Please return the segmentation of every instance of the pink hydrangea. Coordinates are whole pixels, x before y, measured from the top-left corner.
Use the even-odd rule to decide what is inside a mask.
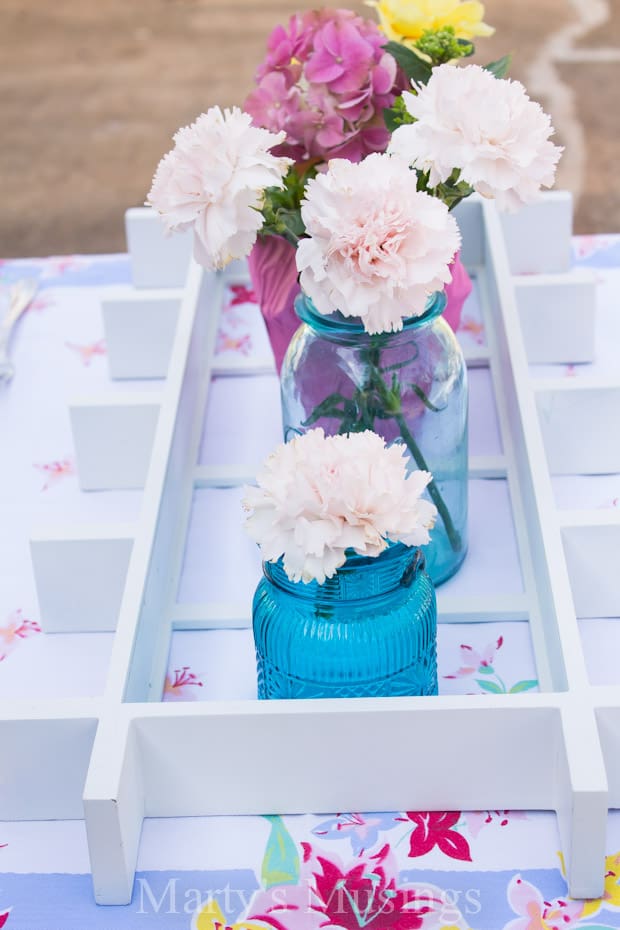
[[[386,39],[375,24],[346,9],[315,11],[292,16],[287,27],[279,26],[269,36],[267,56],[256,73],[257,86],[245,101],[245,108],[257,125],[273,131],[286,131],[286,141],[279,151],[298,160],[343,157],[358,163],[370,152],[383,152],[389,143],[389,134],[383,122],[383,109],[391,106],[396,95],[404,87],[394,59],[382,49]]]

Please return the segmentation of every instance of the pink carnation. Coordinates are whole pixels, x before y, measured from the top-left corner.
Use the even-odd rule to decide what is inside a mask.
[[[284,139],[284,132],[275,134],[252,125],[250,116],[236,108],[223,110],[213,106],[190,126],[179,129],[174,137],[175,147],[159,162],[146,203],[159,212],[167,232],[194,228],[194,258],[209,269],[224,267],[232,259],[248,256],[264,221],[260,212],[266,187],[283,187],[283,178],[290,165],[290,158],[276,157],[270,150]]]
[[[256,73],[257,87],[246,100],[245,108],[256,124],[272,131],[286,131],[286,142],[278,151],[299,160],[344,157],[356,162],[372,152],[384,151],[389,141],[389,134],[383,122],[383,109],[391,106],[396,95],[403,87],[394,59],[384,51],[385,38],[376,25],[347,10],[322,10],[291,16],[288,29],[278,25],[269,38],[267,56]]]
[[[258,487],[246,489],[244,508],[252,512],[245,525],[249,534],[260,545],[264,560],[276,561],[283,556],[284,569],[292,581],[317,581],[321,584],[346,562],[346,550],[351,549],[364,556],[377,557],[387,546],[389,540],[415,546],[428,544],[437,513],[435,506],[421,497],[432,476],[426,471],[408,471],[407,453],[403,445],[386,446],[381,436],[369,431],[342,436],[326,436],[320,427],[277,447],[267,460],[257,478]]]
[[[415,119],[415,123],[398,127],[394,132],[389,149],[390,153],[403,158],[413,167],[429,173],[429,186],[434,187],[449,178],[455,168],[460,169],[460,177],[482,195],[496,200],[499,208],[512,211],[539,198],[541,187],[549,187],[554,183],[555,171],[562,149],[550,141],[553,130],[549,116],[527,94],[523,85],[517,81],[498,79],[489,71],[476,65],[461,67],[445,64],[434,69],[428,85],[416,87],[416,93],[403,93],[407,110]]]
[[[450,279],[449,265],[461,242],[456,221],[443,202],[417,190],[417,178],[404,161],[382,154],[373,154],[357,165],[342,159],[330,161],[328,170],[307,183],[302,215],[308,237],[300,241],[296,254],[301,286],[320,313],[328,315],[338,310],[346,317],[359,317],[369,334],[401,330],[404,318],[423,314],[429,294],[442,288]]]

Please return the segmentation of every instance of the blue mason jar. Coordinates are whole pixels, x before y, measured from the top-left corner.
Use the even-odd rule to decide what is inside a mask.
[[[428,573],[436,586],[451,577],[462,564],[467,548],[468,445],[467,419],[468,407],[467,374],[463,354],[452,330],[441,315],[447,298],[441,291],[429,297],[424,315],[405,319],[401,332],[368,335],[358,318],[347,318],[338,313],[327,316],[318,313],[310,299],[302,293],[294,306],[302,322],[289,346],[280,372],[284,436],[286,441],[311,428],[322,427],[327,435],[371,429],[388,441],[406,445],[412,469],[430,470],[434,479],[424,494],[439,508],[437,522],[425,551]]]
[[[428,695],[437,694],[436,635],[436,602],[434,588],[425,570],[422,550],[392,543],[377,558],[352,554],[334,576],[323,584],[292,582],[285,574],[281,560],[276,563],[264,562],[264,575],[256,590],[253,607],[253,629],[257,660],[258,697],[262,699]]]

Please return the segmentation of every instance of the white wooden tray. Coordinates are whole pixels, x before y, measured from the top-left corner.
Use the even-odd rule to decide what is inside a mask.
[[[620,616],[617,559],[620,519],[616,513],[557,511],[552,493],[551,473],[620,471],[620,442],[615,424],[620,403],[620,379],[605,382],[532,380],[528,362],[590,361],[594,344],[594,279],[570,272],[570,197],[557,192],[517,219],[500,220],[492,204],[471,198],[460,210],[465,263],[477,273],[489,346],[470,354],[468,364],[490,367],[505,454],[471,460],[471,477],[504,477],[508,480],[525,593],[460,597],[439,594],[440,621],[529,619],[541,693],[456,697],[160,704],[172,630],[248,627],[250,606],[194,604],[183,612],[175,603],[193,491],[196,487],[237,485],[251,478],[250,466],[198,466],[201,431],[211,378],[218,317],[225,283],[239,268],[212,276],[188,261],[188,240],[168,250],[149,211],[129,211],[127,220],[136,284],[157,289],[137,290],[121,306],[109,300],[103,308],[112,374],[124,378],[167,375],[162,391],[79,399],[70,410],[82,488],[145,487],[142,514],[134,526],[66,528],[31,541],[42,616],[48,630],[116,630],[106,689],[101,699],[4,703],[0,715],[3,756],[0,798],[0,819],[86,818],[96,901],[108,904],[129,903],[143,817],[344,810],[449,809],[554,809],[557,814],[573,897],[596,897],[603,891],[606,810],[620,805],[620,687],[594,688],[588,681],[575,615]],[[263,371],[267,361],[235,366],[235,373]],[[320,734],[324,756],[303,751]],[[245,748],[222,763],[221,746]]]

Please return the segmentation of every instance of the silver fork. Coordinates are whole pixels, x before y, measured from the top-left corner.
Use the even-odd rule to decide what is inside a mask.
[[[10,289],[9,306],[5,316],[0,323],[0,382],[7,382],[12,379],[15,371],[14,366],[9,357],[8,351],[11,336],[16,323],[31,302],[37,290],[37,282],[33,279],[23,279],[15,283]]]

